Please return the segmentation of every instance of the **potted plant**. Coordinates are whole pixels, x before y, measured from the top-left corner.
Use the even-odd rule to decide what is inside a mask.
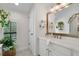
[[[4,56],[11,56],[15,55],[16,49],[15,51],[15,46],[14,42],[10,36],[6,36],[8,37],[4,37],[0,42],[2,44],[3,44],[2,48],[2,52]],[[9,13],[2,9],[1,11],[0,9],[0,23],[3,30],[5,29],[3,28],[9,26],[10,22],[8,19],[8,17]],[[4,33],[3,32],[3,34],[4,34]]]
[[[64,28],[64,23],[65,22],[62,21],[58,22],[58,26],[56,28],[60,29],[58,30],[63,30]]]

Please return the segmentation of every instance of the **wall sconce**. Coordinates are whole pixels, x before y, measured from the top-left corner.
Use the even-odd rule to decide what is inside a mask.
[[[45,26],[45,21],[43,20],[41,20],[39,26],[40,28],[44,28]]]

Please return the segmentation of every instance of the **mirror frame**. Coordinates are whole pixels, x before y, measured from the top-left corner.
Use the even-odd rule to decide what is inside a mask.
[[[73,34],[61,33],[56,33],[52,32],[54,33],[50,32],[49,31],[48,26],[49,22],[48,21],[49,14],[54,13],[52,12],[48,12],[46,15],[46,35],[52,35],[63,36],[72,37],[79,38],[79,36],[71,35]],[[69,21],[73,16],[74,15],[78,14],[79,16],[79,13],[76,13],[72,15],[69,17]]]
[[[48,12],[46,15],[46,34],[50,34],[52,33],[49,33],[48,24],[48,15],[52,12]]]

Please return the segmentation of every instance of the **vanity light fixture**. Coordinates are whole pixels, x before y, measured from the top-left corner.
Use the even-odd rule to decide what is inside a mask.
[[[50,12],[55,12],[63,10],[65,8],[69,7],[69,5],[73,4],[71,3],[59,3],[61,4],[57,5],[51,9],[50,8]]]
[[[16,6],[20,5],[18,4],[20,3],[15,3]]]
[[[62,3],[59,5],[64,6],[65,6],[69,4],[70,3]]]

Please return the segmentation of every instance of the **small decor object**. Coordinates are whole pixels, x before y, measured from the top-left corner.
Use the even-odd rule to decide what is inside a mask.
[[[65,22],[62,21],[58,22],[56,29],[57,27],[59,30],[63,30],[64,28],[64,23]]]
[[[53,22],[51,22],[51,29],[53,29]]]
[[[50,22],[48,27],[49,27],[50,30],[53,30],[53,22]]]

